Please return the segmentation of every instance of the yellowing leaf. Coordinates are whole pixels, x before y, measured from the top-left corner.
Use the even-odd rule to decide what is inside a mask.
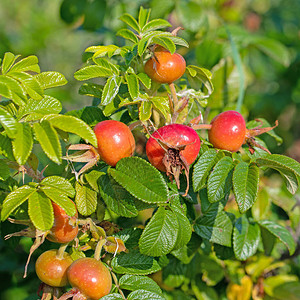
[[[250,277],[248,276],[244,276],[241,280],[241,285],[236,284],[231,282],[228,286],[226,292],[228,300],[248,300],[251,298],[251,294],[253,285],[253,283]]]

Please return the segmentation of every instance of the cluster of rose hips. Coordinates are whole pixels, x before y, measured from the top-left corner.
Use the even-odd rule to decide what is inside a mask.
[[[63,209],[53,202],[54,216],[54,224],[50,231],[47,233],[46,238],[53,242],[61,244],[58,250],[54,249],[43,252],[38,258],[35,265],[36,274],[42,282],[41,287],[43,294],[42,299],[53,296],[53,298],[63,300],[71,298],[75,300],[84,300],[88,299],[95,300],[109,294],[112,286],[112,279],[110,271],[105,264],[101,262],[100,257],[102,247],[104,247],[105,251],[111,253],[118,253],[125,250],[124,244],[120,239],[111,236],[98,240],[95,252],[94,257],[83,257],[73,261],[72,257],[65,251],[69,243],[75,240],[79,231],[78,220],[78,213],[71,217],[67,215]],[[67,286],[68,284],[73,288],[61,296],[61,288]],[[92,227],[94,224],[89,223],[88,226]],[[94,231],[98,228],[95,226]]]
[[[243,144],[248,144],[250,152],[254,152],[254,146],[261,148],[268,151],[255,141],[254,137],[263,133],[269,131],[275,127],[262,128],[259,126],[255,128],[248,130],[243,117],[239,112],[230,110],[222,113],[213,118],[210,124],[197,124],[196,119],[191,121],[189,125],[177,124],[176,117],[172,119],[172,123],[159,128],[152,135],[146,127],[146,130],[150,136],[146,145],[146,154],[150,163],[159,170],[166,173],[171,179],[175,179],[179,188],[179,176],[184,169],[187,179],[189,172],[189,166],[194,162],[198,155],[201,145],[200,138],[195,130],[202,129],[208,129],[208,139],[214,148],[234,152],[239,151]],[[104,161],[110,166],[114,166],[121,158],[133,155],[135,148],[135,141],[131,131],[131,124],[129,127],[121,122],[113,120],[106,120],[97,124],[94,128],[98,143],[97,149],[91,146],[83,145],[73,145],[68,149],[73,150],[89,149],[86,155],[88,164],[80,171],[80,173],[91,167],[100,159]],[[185,73],[186,63],[183,57],[177,53],[172,53],[158,45],[154,45],[152,52],[152,56],[146,62],[144,68],[145,73],[154,81],[160,83],[168,84],[171,91],[172,103],[171,103],[173,115],[177,116],[179,110],[183,110],[178,101],[173,81],[177,80]],[[184,101],[181,105],[187,105],[189,101]],[[92,162],[90,157],[93,157]]]
[[[149,136],[146,146],[146,154],[150,163],[159,170],[166,173],[170,178],[175,180],[179,188],[179,177],[183,170],[187,178],[187,184],[186,195],[188,191],[189,166],[197,159],[201,145],[201,141],[195,129],[208,129],[208,138],[213,147],[233,152],[239,151],[243,144],[247,143],[253,152],[253,146],[262,147],[253,140],[255,136],[272,129],[258,127],[248,130],[241,114],[235,111],[225,111],[214,118],[210,124],[198,124],[192,121],[189,125],[177,124],[176,118],[172,118],[172,123],[161,127],[150,133],[147,127],[143,124]],[[69,283],[73,288],[69,291],[59,298],[63,300],[73,297],[74,300],[98,299],[108,294],[112,286],[112,280],[110,272],[98,257],[85,257],[73,261],[70,255],[65,252],[66,244],[74,240],[78,233],[78,216],[69,217],[57,204],[53,203],[55,221],[53,226],[46,236],[50,241],[63,244],[58,250],[49,250],[40,255],[36,262],[36,273],[45,286],[43,290],[45,296],[49,291],[53,296],[56,292],[56,288],[64,287]],[[97,124],[94,129],[98,144],[98,148],[88,145],[71,145],[69,150],[87,150],[82,156],[72,161],[88,162],[80,171],[77,176],[94,165],[101,159],[113,168],[121,158],[133,156],[135,149],[135,140],[130,127],[119,121],[113,120],[105,120]],[[173,54],[160,46],[155,46],[153,56],[145,63],[145,73],[156,82],[169,84],[172,95],[173,104],[172,111],[175,116],[180,108],[173,82],[178,79],[184,74],[186,66],[184,58],[178,53]]]

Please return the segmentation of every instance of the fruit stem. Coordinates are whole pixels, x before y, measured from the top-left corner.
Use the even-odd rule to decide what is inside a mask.
[[[100,260],[101,252],[102,248],[106,242],[106,239],[102,239],[104,238],[100,239],[96,246],[96,248],[94,254],[94,258],[99,261]]]
[[[126,298],[123,292],[120,287],[119,282],[118,284],[118,280],[116,276],[112,271],[111,273],[112,277],[116,286],[117,287],[120,294],[121,294],[122,298],[126,300]]]
[[[131,131],[135,128],[139,126],[142,126],[143,125],[142,121],[138,120],[139,121],[136,121],[132,123],[128,126]]]
[[[195,130],[203,129],[207,129],[210,130],[212,126],[211,124],[200,124],[196,125],[192,124],[191,127]]]
[[[63,256],[66,249],[69,243],[64,243],[66,244],[61,244],[58,250],[57,251],[56,258],[61,259],[63,259]]]

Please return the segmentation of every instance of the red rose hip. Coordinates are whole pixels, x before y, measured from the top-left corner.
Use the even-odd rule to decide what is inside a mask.
[[[149,59],[146,63],[144,69],[145,73],[153,80],[160,83],[166,83],[170,84],[177,80],[184,74],[186,67],[186,63],[184,59],[180,54],[176,53],[172,54],[168,51],[162,47],[158,47],[154,52],[154,56]]]
[[[240,113],[230,110],[232,111],[226,111],[218,115],[212,119],[211,124],[211,128],[208,133],[209,142],[216,148],[229,151],[234,152],[238,151],[242,145],[246,142],[245,137],[246,139],[246,133],[247,131],[245,121],[243,117]]]
[[[56,243],[67,243],[72,241],[77,236],[78,232],[78,215],[77,210],[75,216],[68,216],[64,210],[63,208],[62,208],[57,204],[53,202],[52,203],[54,214],[54,223],[49,233],[46,237],[49,240]],[[74,206],[76,205],[73,202]]]
[[[112,281],[111,276],[109,271],[104,264],[100,261],[90,257],[85,257],[77,260],[72,263],[67,272],[69,282],[73,288],[78,289],[80,293],[89,299],[97,300],[106,295],[110,292],[112,285]]]
[[[62,287],[68,284],[67,274],[67,270],[69,266],[73,263],[73,261],[69,254],[64,252],[61,258],[57,256],[58,250],[49,250],[42,253],[38,258],[36,262],[35,267],[36,273],[40,280],[48,285],[55,287]]]
[[[198,155],[201,145],[200,138],[194,129],[182,124],[172,124],[161,127],[153,133],[147,142],[146,147],[146,153],[150,163],[162,172],[166,172],[168,176],[172,177],[173,176],[179,188],[179,176],[182,170],[185,170],[185,174],[187,178],[187,184],[188,182],[189,166],[194,162]],[[188,191],[188,186],[186,192]]]
[[[133,155],[135,148],[135,141],[131,131],[127,125],[119,121],[113,120],[106,120],[101,122],[100,122],[94,127],[94,131],[96,135],[98,144],[98,148],[97,149],[101,159],[111,166],[115,166],[119,160],[125,157],[129,157]]]

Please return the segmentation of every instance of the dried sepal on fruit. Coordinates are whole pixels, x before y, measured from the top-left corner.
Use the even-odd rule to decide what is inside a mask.
[[[170,124],[162,127],[155,131],[150,137],[146,145],[146,153],[150,163],[162,172],[166,172],[170,179],[174,179],[179,189],[180,183],[179,177],[184,169],[187,182],[187,188],[184,195],[187,195],[189,187],[189,166],[194,162],[198,155],[201,146],[201,142],[199,137],[195,130],[188,126],[181,124]]]
[[[4,239],[8,239],[14,236],[23,236],[33,238],[35,239],[30,249],[26,264],[24,270],[24,279],[27,275],[27,269],[32,255],[36,249],[38,249],[41,244],[43,244],[46,238],[53,242],[57,243],[62,244],[68,243],[76,239],[79,230],[78,225],[78,213],[74,216],[68,216],[64,210],[59,206],[56,203],[52,202],[52,204],[54,215],[54,223],[50,230],[43,231],[36,228],[30,220],[16,220],[11,218],[7,218],[11,223],[23,225],[28,227],[18,232],[12,233],[5,236]]]
[[[213,118],[210,124],[196,124],[195,122],[191,125],[195,130],[200,129],[208,129],[208,140],[215,148],[232,152],[236,152],[239,151],[243,144],[248,144],[250,153],[253,154],[255,150],[254,151],[254,147],[257,147],[269,153],[269,150],[262,146],[256,142],[255,137],[262,134],[270,131],[279,125],[277,119],[274,126],[270,127],[262,127],[262,124],[256,127],[251,129],[247,129],[245,121],[243,117],[239,112],[230,110],[219,114]]]
[[[71,162],[83,162],[87,163],[78,171],[73,170],[78,181],[79,175],[96,165],[101,160],[109,165],[114,167],[121,158],[133,156],[135,149],[135,139],[129,127],[122,122],[114,120],[105,120],[95,124],[94,130],[97,140],[97,148],[91,145],[81,144],[70,145],[67,150],[66,156],[63,158]],[[69,155],[69,151],[77,151],[74,153]]]

